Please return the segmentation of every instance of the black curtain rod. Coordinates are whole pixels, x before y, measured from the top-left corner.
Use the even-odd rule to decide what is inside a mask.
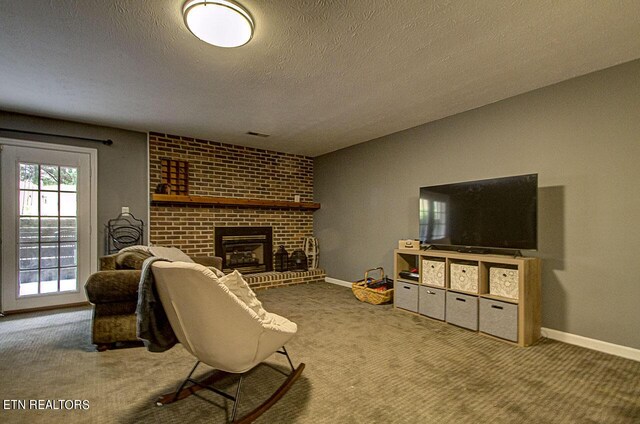
[[[112,145],[113,141],[110,139],[99,139],[83,137],[67,135],[64,135],[49,133],[30,131],[20,130],[5,128],[0,128],[0,131],[18,133],[49,136],[64,138],[68,138],[87,141],[98,142],[108,146]]]

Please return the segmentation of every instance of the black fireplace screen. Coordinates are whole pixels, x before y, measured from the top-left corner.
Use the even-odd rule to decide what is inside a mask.
[[[215,254],[222,258],[222,266],[224,272],[230,272],[236,270],[244,274],[273,271],[272,234],[272,227],[215,227]]]

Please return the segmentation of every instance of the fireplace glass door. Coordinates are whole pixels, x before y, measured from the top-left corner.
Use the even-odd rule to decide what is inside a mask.
[[[216,227],[215,232],[215,249],[216,255],[222,257],[223,263],[223,272],[229,272],[236,270],[244,274],[258,273],[272,271],[273,267],[272,240],[272,231],[271,227]]]

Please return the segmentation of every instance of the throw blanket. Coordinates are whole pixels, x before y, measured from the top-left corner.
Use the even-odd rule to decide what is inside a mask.
[[[156,257],[150,257],[144,261],[138,291],[138,301],[136,311],[137,337],[142,340],[148,351],[153,352],[164,352],[174,346],[178,341],[176,336],[169,322],[157,292],[151,267],[152,264],[157,261],[167,261],[167,259]]]

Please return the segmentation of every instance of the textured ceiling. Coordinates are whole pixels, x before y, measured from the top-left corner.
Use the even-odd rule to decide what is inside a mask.
[[[219,49],[197,40],[184,26],[180,10],[183,0],[0,0],[0,109],[144,131],[160,131],[313,156],[355,144],[640,57],[640,1],[531,0],[527,1],[330,0],[242,0],[256,21],[256,34],[250,43],[237,49]],[[266,139],[245,135],[248,130],[272,135]]]

